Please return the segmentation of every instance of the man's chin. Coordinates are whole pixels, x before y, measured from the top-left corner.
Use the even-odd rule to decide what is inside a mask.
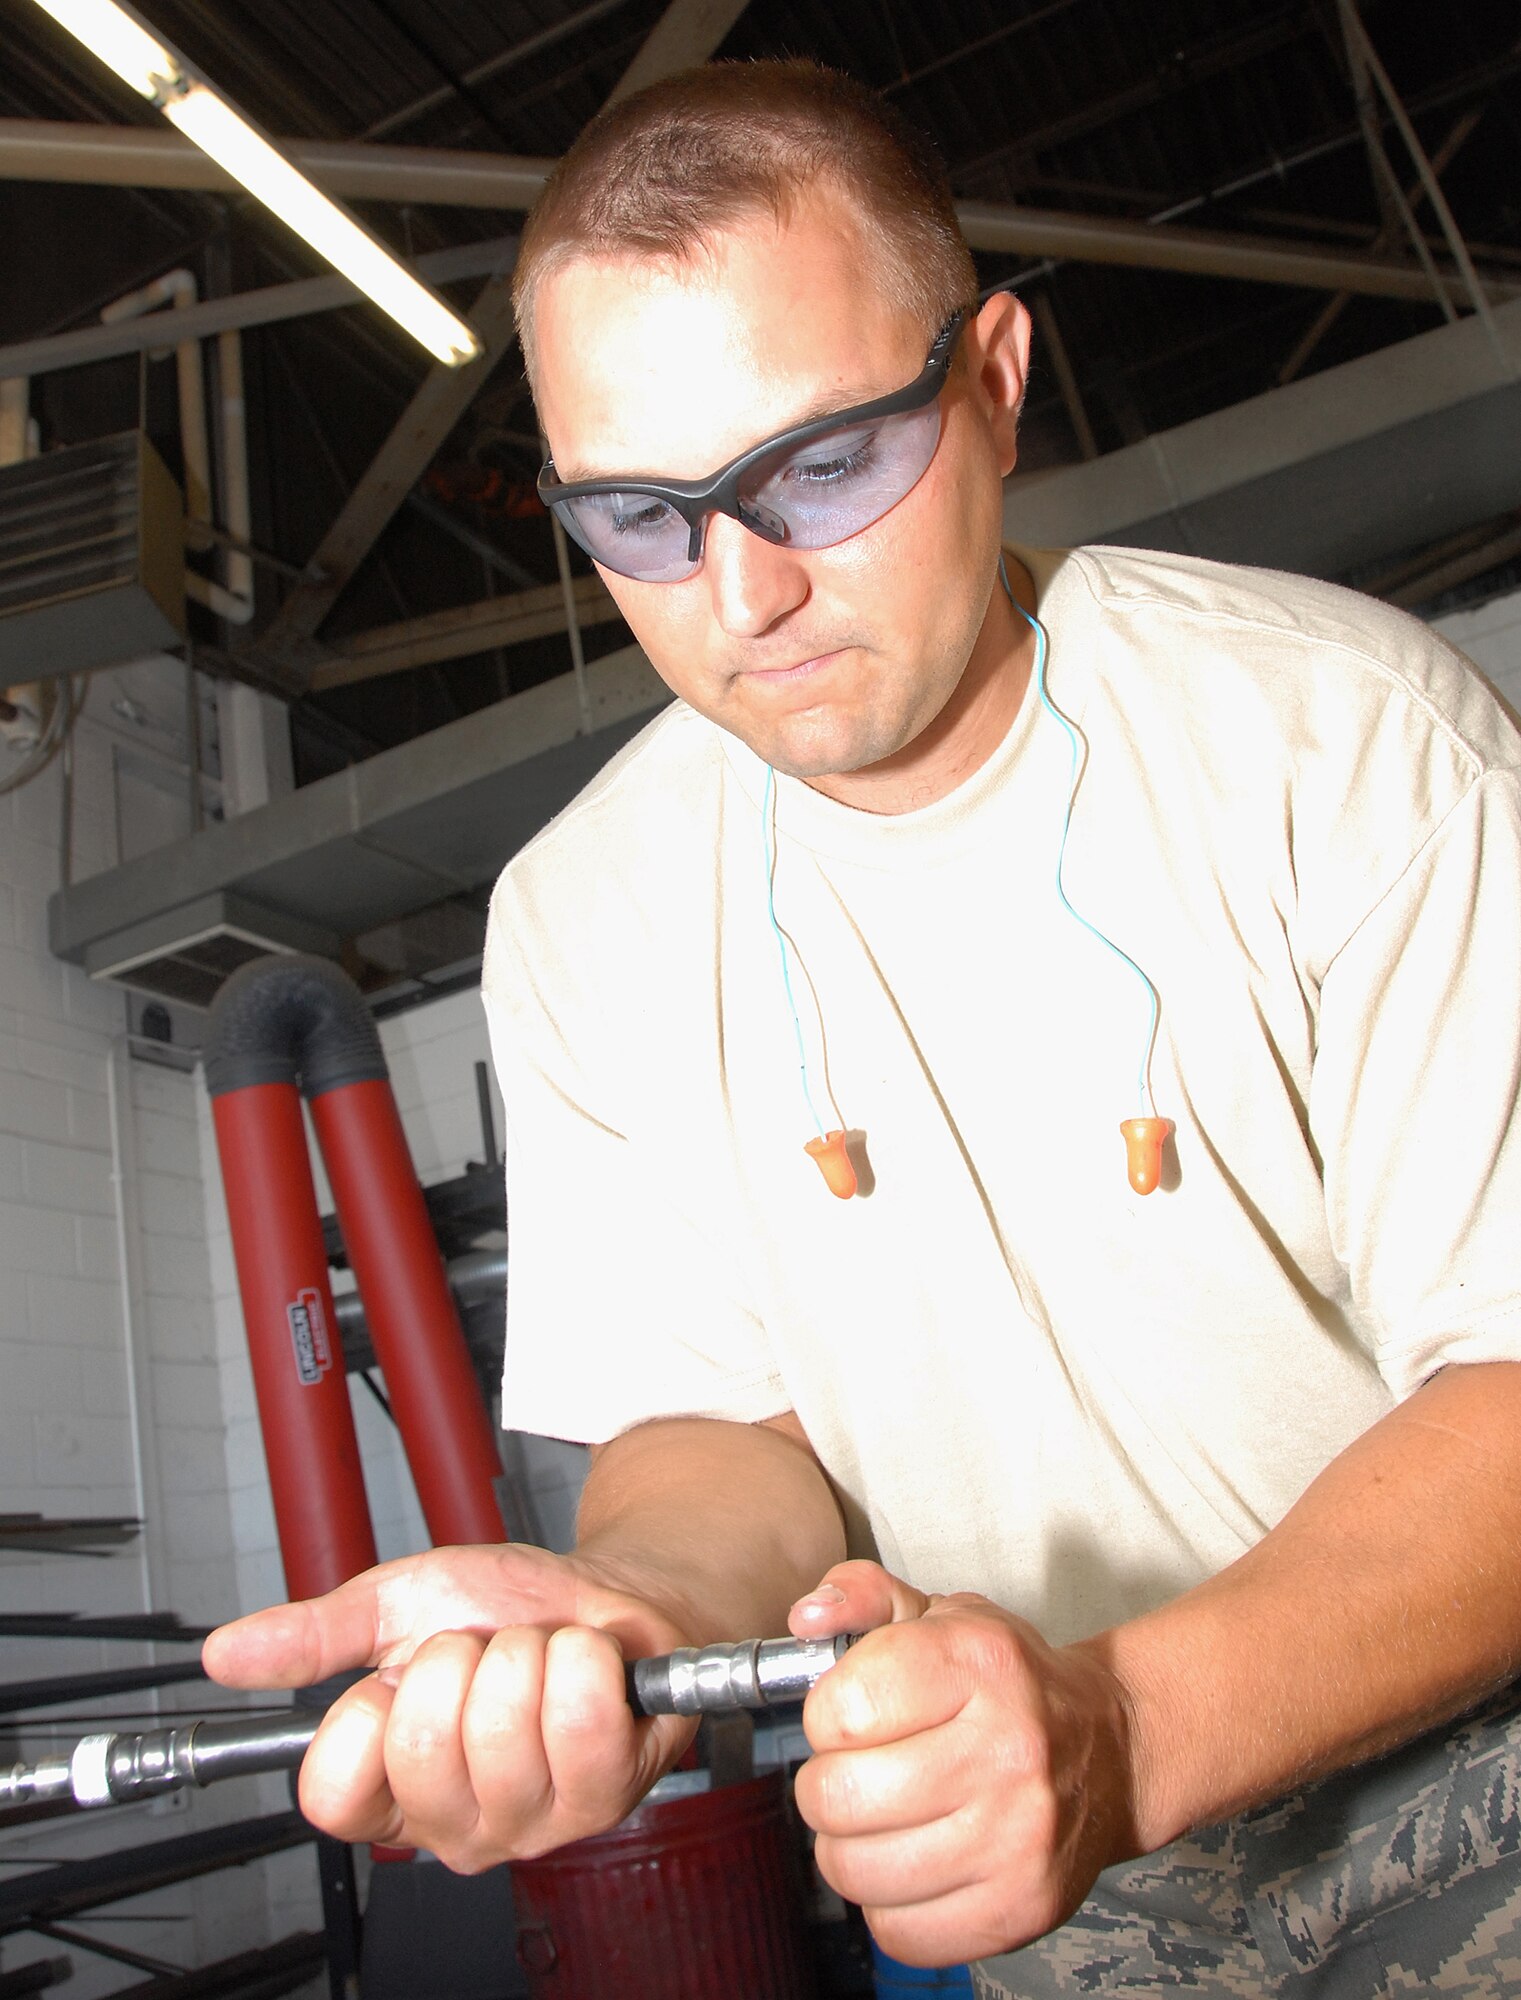
[[[749,739],[749,747],[779,774],[809,784],[848,776],[869,768],[881,759],[873,751],[856,746],[837,744],[800,745]]]

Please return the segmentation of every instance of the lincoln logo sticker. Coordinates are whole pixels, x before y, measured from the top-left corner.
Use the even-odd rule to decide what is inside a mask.
[[[286,1308],[299,1379],[304,1386],[315,1386],[332,1365],[332,1351],[321,1296],[315,1287],[305,1287]]]

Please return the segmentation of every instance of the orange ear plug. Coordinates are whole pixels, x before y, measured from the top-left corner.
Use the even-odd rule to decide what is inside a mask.
[[[857,1192],[857,1177],[846,1147],[846,1136],[843,1130],[835,1130],[822,1137],[816,1137],[805,1142],[805,1150],[817,1163],[830,1191],[841,1199],[848,1199]]]
[[[1126,1143],[1128,1180],[1134,1191],[1141,1195],[1150,1194],[1160,1182],[1162,1151],[1167,1138],[1173,1129],[1172,1121],[1159,1117],[1137,1117],[1121,1122],[1120,1131]]]

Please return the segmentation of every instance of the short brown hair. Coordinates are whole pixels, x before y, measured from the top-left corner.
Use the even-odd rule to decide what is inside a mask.
[[[687,261],[727,229],[761,211],[785,222],[799,194],[814,182],[826,182],[848,199],[878,247],[884,290],[919,318],[927,338],[977,293],[976,271],[959,226],[944,169],[928,141],[877,94],[845,74],[802,60],[713,63],[664,79],[609,107],[589,124],[554,169],[524,229],[514,280],[515,309],[530,377],[535,365],[532,319],[537,287],[549,273],[581,255]]]

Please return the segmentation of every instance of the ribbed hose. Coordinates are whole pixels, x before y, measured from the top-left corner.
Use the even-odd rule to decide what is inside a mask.
[[[332,961],[301,955],[276,955],[241,966],[221,988],[212,1007],[205,1056],[206,1085],[212,1098],[256,1084],[276,1082],[297,1085],[308,1099],[355,1081],[388,1080],[388,1070],[374,1021],[356,984]]]
[[[339,967],[323,959],[283,955],[254,962],[228,980],[213,1006],[206,1058],[270,1471],[287,1570],[306,1572],[323,1532],[305,1504],[312,1478],[330,1488],[323,1505],[340,1524],[355,1572],[375,1557],[360,1560],[359,1515],[371,1535],[361,1476],[344,1471],[352,1420],[296,1091],[309,1099],[345,1242],[429,1532],[436,1542],[500,1541],[503,1530],[495,1489],[501,1463],[396,1109],[376,1026],[357,987]],[[330,1568],[334,1551],[323,1549],[318,1566]]]

